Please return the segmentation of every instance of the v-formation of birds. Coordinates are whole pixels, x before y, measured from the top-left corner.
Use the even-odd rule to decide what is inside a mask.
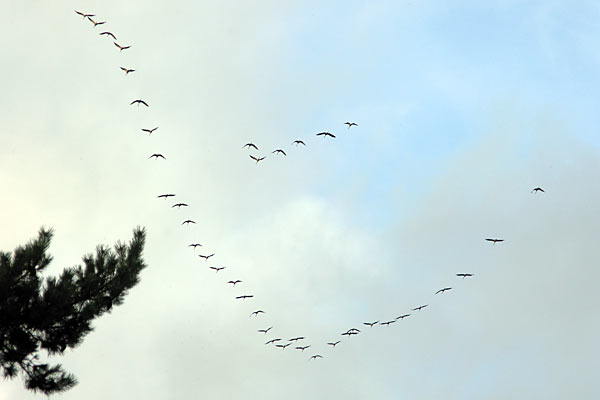
[[[360,324],[372,328],[378,325],[389,327],[391,325],[425,309],[430,304],[423,304],[412,308],[410,313],[402,313],[395,317],[387,320],[364,321]],[[306,343],[307,338],[303,336],[297,336],[287,339],[287,343],[278,343],[286,340],[282,338],[274,338],[267,340],[264,344],[268,346],[273,344],[278,348],[284,350],[292,344],[302,341],[302,345],[296,345],[294,349],[303,352],[313,345]],[[98,35],[109,37],[113,40],[114,45],[122,52],[131,48],[132,46],[119,44],[115,35],[109,31],[103,31]],[[94,19],[95,15],[75,10],[75,13],[92,23],[94,28],[107,22]],[[352,336],[360,334],[362,330],[351,328],[338,335],[350,338]],[[250,301],[254,299],[254,294],[243,293],[234,297],[235,300]],[[336,139],[336,134],[326,131],[314,134],[324,139]],[[129,105],[151,107],[144,99],[134,99]],[[332,349],[342,342],[340,339],[333,341],[322,341],[322,344]],[[253,151],[259,151],[259,146],[249,141],[241,147]],[[471,278],[475,275],[469,272],[460,272],[455,274],[460,279]],[[266,311],[259,309],[250,313],[250,317],[260,318]],[[270,152],[276,156],[287,156],[285,150],[278,148]],[[268,328],[258,329],[258,333],[267,335],[275,328],[271,324]],[[503,238],[484,238],[493,245],[504,242]],[[187,209],[189,205],[183,202],[178,202],[170,206],[179,210],[183,207]],[[249,157],[257,163],[265,160],[267,156],[255,156],[250,153]],[[296,139],[290,145],[306,147],[307,145],[304,140]],[[164,193],[156,197],[167,200],[177,195],[173,193]],[[216,254],[198,254],[198,257],[207,262]],[[226,281],[232,288],[243,283],[240,279]],[[434,295],[442,295],[453,287],[444,287],[434,292]],[[121,66],[119,67],[127,76],[137,70]],[[157,125],[153,128],[141,128],[142,131],[150,135],[158,129]],[[210,265],[209,269],[218,273],[227,267]],[[153,153],[149,158],[166,160],[165,156],[160,153]],[[192,225],[196,224],[195,220],[185,219],[180,225]],[[187,245],[195,250],[204,246],[198,242]],[[536,187],[531,190],[533,194],[546,192],[540,187]],[[320,354],[312,354],[308,360],[315,360],[324,357]],[[359,126],[354,122],[346,121],[347,129]]]

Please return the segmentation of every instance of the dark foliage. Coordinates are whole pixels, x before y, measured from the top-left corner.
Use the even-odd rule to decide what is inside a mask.
[[[52,257],[46,254],[52,238],[52,231],[41,228],[37,238],[24,246],[19,246],[13,254],[0,252],[0,368],[5,378],[14,378],[22,371],[26,388],[46,394],[61,392],[73,387],[77,382],[74,376],[64,371],[60,364],[50,365],[39,361],[39,353],[43,350],[49,355],[61,354],[68,348],[73,348],[80,344],[86,334],[92,331],[91,321],[122,303],[127,290],[138,283],[140,272],[145,266],[142,256],[145,240],[144,228],[135,228],[130,244],[116,243],[114,250],[104,246],[98,246],[95,255],[90,254],[83,257],[83,265],[64,269],[58,278],[54,277],[42,278],[41,274],[51,261]]]

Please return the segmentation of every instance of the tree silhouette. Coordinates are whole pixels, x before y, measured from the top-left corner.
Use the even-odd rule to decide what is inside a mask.
[[[103,245],[98,246],[95,253],[83,256],[83,265],[64,269],[58,278],[54,277],[41,278],[41,274],[53,258],[46,254],[53,234],[52,230],[41,228],[36,239],[16,248],[13,254],[0,251],[0,367],[5,378],[15,378],[21,370],[27,389],[47,395],[71,389],[77,382],[74,376],[64,371],[60,364],[53,365],[40,361],[40,353],[44,349],[48,356],[63,354],[67,348],[73,348],[80,344],[86,334],[92,331],[91,321],[109,310],[114,306],[122,303],[127,290],[138,283],[140,271],[146,266],[142,258],[145,239],[145,229],[137,227],[133,233],[133,239],[127,244],[117,242],[113,250]]]

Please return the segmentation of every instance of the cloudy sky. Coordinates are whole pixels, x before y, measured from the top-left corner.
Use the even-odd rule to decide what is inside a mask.
[[[121,306],[94,322],[95,329],[79,347],[53,359],[78,377],[79,385],[56,398],[64,399],[359,399],[590,399],[599,397],[598,239],[600,235],[600,114],[598,110],[600,55],[600,7],[595,1],[311,1],[72,1],[54,2],[3,0],[0,4],[0,182],[0,248],[6,252],[36,236],[41,225],[55,229],[49,275],[76,264],[97,245],[130,239],[134,226],[147,228],[146,269]],[[21,379],[0,382],[0,400],[43,399],[25,390]],[[266,346],[267,339],[306,336],[307,351]],[[422,304],[430,306],[390,326],[365,327],[362,322],[391,320]],[[74,13],[74,9],[97,14],[98,28]],[[133,46],[122,52],[99,32],[114,32],[119,44]],[[340,334],[355,326],[363,332],[350,338]],[[150,108],[129,105],[137,97],[147,101]],[[244,303],[233,298],[242,293],[256,296]],[[492,246],[484,238],[501,237],[506,241]],[[336,134],[335,139],[314,136],[323,130]],[[260,151],[241,149],[246,142],[256,143]],[[189,208],[171,209],[177,200],[189,203]],[[161,193],[176,193],[174,200],[157,199]],[[163,153],[167,160],[147,159],[152,153]],[[446,285],[454,289],[438,296],[433,293]],[[244,281],[234,288],[225,283],[232,278]],[[204,244],[199,251],[187,247],[192,241]],[[475,276],[462,280],[454,275],[464,271]],[[266,156],[258,165],[247,154]],[[291,146],[295,139],[305,140],[307,147]],[[266,310],[264,316],[248,317],[256,309]],[[208,263],[197,255],[215,253]],[[120,66],[136,69],[126,77]],[[150,136],[140,130],[159,126]],[[217,275],[209,266],[226,266]],[[281,147],[288,157],[270,153]],[[267,336],[256,331],[273,326]],[[188,217],[198,224],[181,226]],[[342,340],[335,349],[325,343]],[[531,194],[538,185],[547,192]],[[347,130],[344,121],[359,123]],[[324,359],[308,361],[316,353]]]

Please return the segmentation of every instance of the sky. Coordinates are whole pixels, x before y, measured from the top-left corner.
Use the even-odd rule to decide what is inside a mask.
[[[52,359],[77,376],[79,385],[53,399],[179,399],[184,398],[347,399],[531,399],[598,398],[600,303],[597,240],[600,236],[600,145],[598,104],[600,55],[600,5],[591,1],[309,1],[65,1],[57,3],[5,0],[0,3],[0,112],[1,250],[9,251],[35,237],[41,226],[54,228],[49,276],[76,264],[99,245],[129,240],[136,225],[146,228],[146,267],[122,305],[93,322],[95,328],[78,347]],[[0,400],[28,400],[46,397],[26,391],[20,378],[0,383]],[[263,344],[270,339],[305,336],[306,351]],[[388,326],[366,327],[363,322],[392,320],[405,312],[413,315]],[[73,11],[91,12],[107,24],[95,27]],[[122,52],[99,32],[114,32],[119,44],[133,46]],[[353,327],[362,333],[348,338],[340,334]],[[145,99],[150,107],[129,105],[135,99]],[[335,139],[315,136],[324,130],[337,135]],[[256,296],[244,302],[234,298],[242,293]],[[152,153],[162,153],[167,160],[148,159]],[[167,201],[156,197],[163,193],[177,194]],[[306,141],[306,147],[290,145],[296,139]],[[494,246],[484,238],[505,238]],[[226,284],[229,279],[243,280],[236,287]],[[260,150],[241,149],[250,141]],[[258,164],[248,155],[267,156]],[[473,273],[472,278],[460,279],[456,273]],[[197,255],[216,253],[208,262]],[[171,208],[179,200],[190,207]],[[119,67],[136,69],[126,76]],[[150,136],[140,130],[158,127]],[[216,274],[209,266],[227,267]],[[346,120],[359,124],[348,130]],[[288,156],[271,153],[283,148]],[[435,295],[444,286],[453,290]],[[249,317],[258,308],[266,313]],[[341,340],[334,349],[326,343]]]

